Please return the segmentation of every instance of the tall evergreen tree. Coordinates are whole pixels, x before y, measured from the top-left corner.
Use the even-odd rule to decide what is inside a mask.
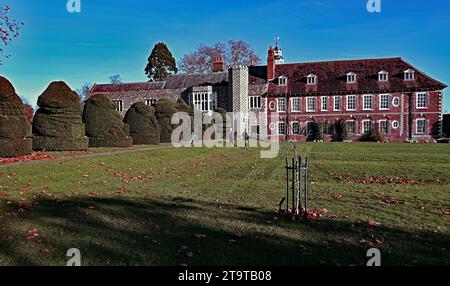
[[[157,81],[161,81],[166,79],[168,75],[176,74],[177,72],[176,62],[172,54],[165,43],[159,42],[161,43],[156,44],[153,49],[149,58],[148,59],[148,63],[145,69],[145,72],[148,77],[150,82]]]

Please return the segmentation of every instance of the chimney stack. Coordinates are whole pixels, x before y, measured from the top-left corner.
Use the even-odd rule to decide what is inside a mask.
[[[215,73],[219,72],[223,72],[224,70],[224,61],[223,57],[219,56],[215,56],[217,57],[213,57],[213,72]]]
[[[267,66],[267,80],[270,81],[274,79],[275,77],[275,57],[273,49],[271,45],[268,53]]]

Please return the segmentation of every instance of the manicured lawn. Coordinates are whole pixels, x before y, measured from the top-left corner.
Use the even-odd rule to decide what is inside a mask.
[[[259,149],[159,149],[99,157],[79,158],[0,167],[0,265],[66,265],[66,251],[70,248],[80,248],[84,265],[366,265],[366,251],[373,246],[381,249],[383,265],[450,265],[450,216],[444,213],[450,209],[450,145],[368,144],[307,144],[299,149],[303,152],[309,152],[312,159],[312,208],[317,209],[327,208],[328,212],[321,218],[308,223],[291,221],[277,216],[278,203],[284,195],[284,156],[294,150],[291,144],[282,145],[282,151],[278,159],[260,159]]]

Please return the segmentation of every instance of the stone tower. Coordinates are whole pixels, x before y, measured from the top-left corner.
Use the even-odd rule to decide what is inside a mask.
[[[249,90],[249,70],[247,66],[240,65],[232,67],[229,71],[230,73],[230,82],[231,98],[230,106],[234,114],[233,117],[233,128],[237,133],[239,138],[241,138],[244,131],[250,132],[248,124],[249,116],[249,102],[248,98]]]

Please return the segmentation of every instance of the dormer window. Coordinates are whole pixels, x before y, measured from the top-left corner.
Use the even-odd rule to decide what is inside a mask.
[[[317,84],[317,76],[313,74],[311,74],[307,76],[307,84],[309,85],[313,85]]]
[[[386,71],[380,71],[378,74],[378,78],[379,82],[388,82],[389,78],[389,73]]]
[[[356,83],[357,76],[356,73],[352,72],[351,72],[347,74],[347,83]]]
[[[287,86],[288,78],[284,76],[280,76],[278,79],[278,85],[281,86]]]
[[[411,69],[407,69],[409,70],[404,71],[404,80],[407,81],[411,81],[415,80],[415,71]]]

